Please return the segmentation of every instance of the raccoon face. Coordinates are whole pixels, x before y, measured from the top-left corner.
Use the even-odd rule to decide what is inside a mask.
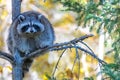
[[[41,20],[37,20],[40,18],[35,18],[34,16],[26,17],[22,15],[21,15],[18,17],[19,23],[17,27],[18,34],[25,36],[28,36],[33,37],[37,35],[38,35],[43,32],[45,28],[44,29],[44,25],[39,21]],[[38,15],[38,17],[39,17],[39,16]]]

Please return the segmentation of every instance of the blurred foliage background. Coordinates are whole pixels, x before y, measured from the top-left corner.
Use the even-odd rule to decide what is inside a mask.
[[[55,74],[56,79],[59,80],[78,80],[79,76],[81,78],[79,80],[120,80],[120,71],[119,73],[120,67],[120,15],[120,0],[45,0],[23,0],[22,3],[22,7],[21,5],[22,12],[30,10],[34,10],[40,12],[46,16],[49,20],[53,26],[55,31],[56,39],[55,43],[58,43],[68,41],[86,34],[94,34],[94,37],[85,40],[85,41],[93,50],[97,56],[107,62],[109,64],[103,65],[105,66],[100,67],[98,63],[95,59],[81,51],[79,51],[80,55],[80,66],[76,63],[73,70],[72,69],[75,58],[75,51],[74,49],[66,51],[61,58],[60,62],[57,68],[57,72]],[[24,80],[55,80],[50,77],[58,60],[60,55],[61,55],[62,51],[53,51],[41,56],[36,58],[31,68],[29,73],[27,74],[26,75]],[[7,46],[6,41],[8,29],[10,27],[11,21],[11,1],[9,0],[0,0],[0,50],[7,52]],[[11,71],[12,69],[10,64],[6,61],[2,59],[0,59],[0,80],[11,80]],[[78,73],[80,70],[80,74]]]

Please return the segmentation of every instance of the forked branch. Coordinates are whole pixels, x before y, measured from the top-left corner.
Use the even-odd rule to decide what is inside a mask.
[[[57,43],[53,45],[50,47],[48,47],[44,49],[40,49],[35,51],[30,54],[29,54],[22,58],[24,59],[36,57],[40,55],[42,55],[47,52],[50,51],[59,50],[59,49],[63,50],[59,47],[65,47],[63,46],[69,45],[74,43],[78,43],[79,41],[83,41],[85,39],[89,37],[90,37],[94,36],[91,34],[90,35],[86,35],[79,38],[74,39],[68,42],[61,43]]]
[[[35,52],[33,52],[31,54],[29,54],[22,58],[25,60],[25,59],[28,59],[28,58],[34,58],[34,57],[38,57],[40,55],[44,54],[45,53],[49,51],[57,51],[58,50],[68,49],[68,48],[76,48],[78,49],[85,52],[85,53],[87,53],[98,60],[99,62],[103,64],[103,63],[107,63],[97,57],[92,50],[84,43],[85,46],[89,48],[89,50],[87,50],[77,45],[76,45],[79,42],[83,44],[83,42],[82,42],[84,39],[87,39],[88,37],[92,37],[94,35],[90,34],[90,35],[86,35],[79,38],[77,38],[70,41],[69,42],[64,42],[64,43],[57,43],[52,46],[44,49],[39,49],[39,50],[37,50]],[[76,45],[76,46],[75,45]]]

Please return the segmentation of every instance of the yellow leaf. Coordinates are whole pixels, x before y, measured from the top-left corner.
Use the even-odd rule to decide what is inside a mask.
[[[28,1],[31,3],[32,3],[36,2],[33,0]]]
[[[3,73],[3,68],[4,67],[0,66],[0,73]]]
[[[48,79],[44,73],[43,78],[43,80],[48,80]]]
[[[73,74],[71,70],[70,69],[66,69],[67,76],[71,78],[73,78]]]
[[[1,19],[3,19],[3,21],[6,17],[8,13],[7,11],[2,11]]]
[[[10,66],[6,66],[7,70],[10,72],[12,72],[12,67]]]
[[[0,35],[0,47],[1,49],[4,45],[4,42],[2,37]]]

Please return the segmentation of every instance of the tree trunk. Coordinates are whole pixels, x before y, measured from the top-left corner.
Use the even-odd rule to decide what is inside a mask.
[[[23,74],[22,76],[23,70],[22,72],[22,67],[23,63],[22,65],[23,61],[22,58],[19,54],[19,51],[16,49],[15,48],[13,55],[14,53],[13,58],[14,56],[14,62],[12,66],[13,67],[12,70],[13,68],[12,72],[12,76],[13,80],[22,80],[23,78]],[[21,1],[23,0],[12,0],[12,23],[20,13],[21,11]]]
[[[13,22],[15,18],[20,14],[21,10],[21,1],[23,0],[12,0],[12,20]]]

